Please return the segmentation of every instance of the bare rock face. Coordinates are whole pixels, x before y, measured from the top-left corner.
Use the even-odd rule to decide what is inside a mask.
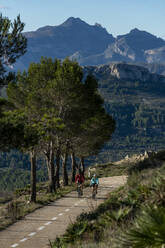
[[[162,152],[164,155],[165,153],[165,152],[161,151],[161,152],[157,153],[159,152],[153,151],[146,151],[143,153],[139,154],[135,154],[129,157],[127,154],[124,159],[121,160],[114,163],[115,164],[120,164],[121,162],[124,163],[133,163],[137,164],[141,162],[146,161],[151,164],[154,164],[156,160],[156,164],[157,162],[157,161],[162,159]],[[161,154],[161,155],[160,157],[159,153]]]
[[[120,40],[116,40],[112,45],[111,43],[105,51],[104,50],[103,56],[105,60],[118,61],[119,61],[123,60],[128,62],[135,61],[136,59],[136,55],[134,51],[128,45],[125,40],[126,39],[121,38]]]
[[[105,75],[113,77],[118,79],[119,80],[141,81],[143,82],[150,81],[154,82],[159,81],[163,83],[165,83],[165,78],[163,75],[159,75],[155,73],[151,73],[146,67],[141,66],[132,64],[124,63],[118,62],[120,63],[110,63],[109,65],[93,66],[88,66],[84,67],[84,71],[87,75],[89,72],[94,74],[98,79],[104,76]]]
[[[119,79],[126,79],[133,80],[148,81],[150,79],[150,75],[149,71],[145,68],[140,66],[126,64],[124,63],[119,63],[117,64],[113,64],[110,66],[111,70],[111,75],[118,78]]]
[[[147,50],[143,53],[145,53],[145,58],[146,62],[150,63],[154,63],[156,61],[158,63],[164,63],[165,61],[165,46],[162,47],[153,49]]]

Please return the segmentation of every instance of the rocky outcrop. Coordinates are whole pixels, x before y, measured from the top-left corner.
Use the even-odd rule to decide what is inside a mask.
[[[131,164],[144,165],[140,163],[143,162],[145,162],[147,165],[152,166],[150,165],[157,166],[158,166],[160,162],[161,161],[165,161],[165,151],[146,151],[143,153],[139,154],[135,154],[129,157],[129,155],[126,155],[125,158],[119,161],[113,163],[117,165],[118,164],[124,163],[129,164],[129,163]]]
[[[108,77],[110,76],[117,79],[121,80],[140,81],[144,82],[149,81],[155,82],[158,81],[164,83],[165,83],[165,78],[164,76],[149,72],[150,71],[146,68],[138,65],[123,63],[112,63],[108,65],[94,66],[84,67],[84,71],[86,74],[90,72],[94,74],[98,79],[103,77],[107,75]]]
[[[111,59],[115,61],[116,59],[117,61],[117,56],[121,61],[120,57],[121,57],[126,61],[135,61],[136,57],[136,55],[133,49],[131,48],[130,48],[125,39],[121,38],[122,39],[117,40],[112,44],[108,46],[108,48],[104,51],[104,55],[105,59]]]
[[[135,80],[146,81],[150,80],[151,76],[151,75],[148,70],[148,69],[145,68],[140,66],[126,64],[124,63],[116,63],[118,64],[114,64],[110,65],[111,71],[111,75],[119,79],[127,79],[135,81]]]
[[[165,46],[162,47],[154,49],[146,50],[144,53],[145,58],[146,62],[150,63],[154,63],[156,60],[156,62],[162,64],[160,63],[165,63]]]

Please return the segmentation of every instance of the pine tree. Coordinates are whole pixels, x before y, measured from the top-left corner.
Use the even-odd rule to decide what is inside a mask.
[[[0,15],[0,87],[4,86],[6,84],[12,79],[14,75],[11,73],[6,73],[6,72],[16,61],[16,60],[26,52],[27,41],[23,34],[22,33],[23,30],[25,25],[21,21],[20,16],[17,16],[17,20],[16,18],[13,23],[7,17],[3,17],[1,13]]]

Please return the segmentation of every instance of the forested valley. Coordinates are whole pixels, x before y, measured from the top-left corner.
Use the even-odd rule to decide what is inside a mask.
[[[97,156],[90,156],[85,161],[86,166],[92,163],[103,163],[110,161],[118,160],[124,157],[128,154],[142,153],[146,150],[160,150],[164,148],[165,120],[164,99],[165,85],[159,82],[143,82],[118,80],[114,78],[101,75],[98,81],[99,89],[100,93],[104,99],[104,105],[107,112],[112,115],[116,122],[116,129],[109,143],[108,142]],[[3,181],[1,178],[1,187],[4,189],[9,189],[13,188],[13,184],[17,187],[21,187],[29,183],[30,177],[30,161],[28,155],[17,151],[13,150],[8,153],[4,152],[1,153],[1,163],[0,161],[1,174],[3,171]],[[37,181],[43,181],[48,178],[48,176],[44,166],[45,160],[41,156],[37,163],[38,176]],[[18,170],[21,176],[14,181],[14,175]],[[71,170],[71,161],[68,160],[68,166]],[[13,178],[9,175],[13,174]],[[21,179],[23,175],[24,180]]]
[[[143,153],[146,151],[155,151],[164,149],[165,137],[165,108],[164,110],[165,102],[164,96],[165,90],[165,84],[158,81],[157,82],[145,81],[147,82],[124,80],[119,80],[102,74],[99,78],[99,90],[105,102],[105,110],[112,115],[116,122],[116,129],[110,142],[108,143],[97,157],[98,161],[104,163],[110,161],[116,161],[121,159],[128,155]]]

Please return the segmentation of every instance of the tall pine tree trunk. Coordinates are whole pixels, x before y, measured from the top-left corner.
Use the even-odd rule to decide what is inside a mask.
[[[30,153],[31,170],[31,194],[30,201],[32,202],[36,202],[36,155],[33,149]]]
[[[67,160],[68,156],[67,151],[62,158],[62,167],[63,181],[63,186],[67,186],[68,184],[68,179],[67,164]]]
[[[85,172],[85,168],[84,157],[81,157],[80,160],[80,165],[81,171],[83,174],[83,176]]]
[[[60,179],[59,175],[60,171],[60,149],[58,149],[56,153],[56,171],[55,175],[56,181],[56,187],[59,188],[60,188]]]
[[[46,155],[47,161],[47,166],[48,172],[49,182],[48,191],[51,193],[56,192],[56,189],[55,174],[54,161],[54,157],[53,144],[51,141],[50,144],[49,150]]]
[[[74,182],[75,182],[76,171],[77,165],[74,152],[73,151],[71,155],[72,167],[72,172],[71,181]]]
[[[52,192],[50,193],[55,192],[56,192],[56,187],[55,178],[55,174],[54,159],[54,153],[53,150],[51,154],[50,165],[50,180],[49,178],[50,182],[49,187],[49,192]]]

